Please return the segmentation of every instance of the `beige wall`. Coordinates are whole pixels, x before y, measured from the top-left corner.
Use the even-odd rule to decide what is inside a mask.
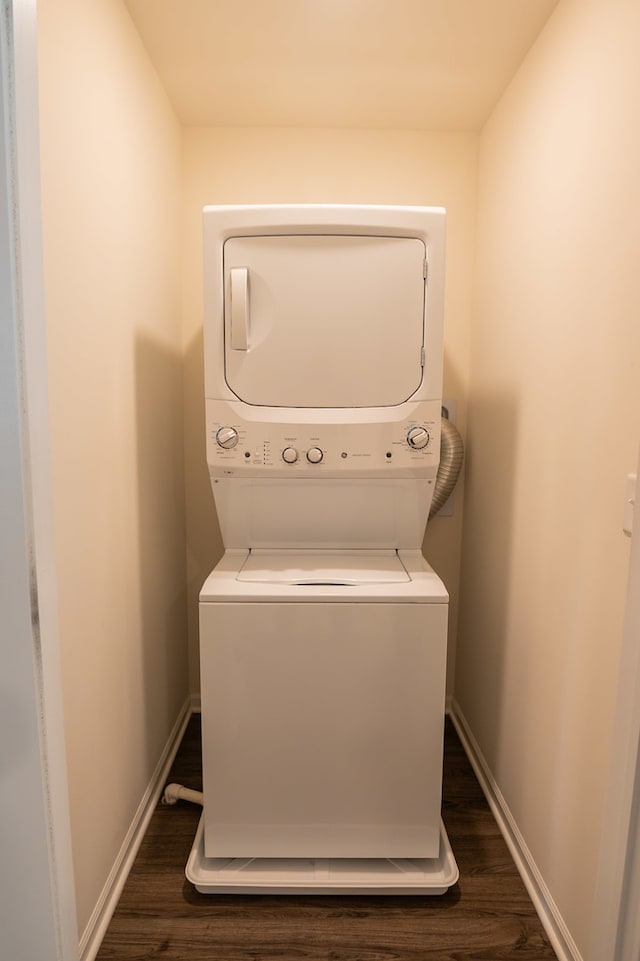
[[[39,23],[44,243],[55,532],[73,848],[79,924],[84,929],[188,692],[185,633],[185,577],[182,388],[179,282],[181,132],[123,6],[116,0],[40,0]]]
[[[481,134],[476,287],[469,403],[469,438],[456,697],[558,907],[585,958],[588,954],[628,560],[628,543],[621,531],[626,473],[634,470],[640,433],[640,289],[637,276],[640,245],[640,57],[640,6],[636,0],[563,0]]]
[[[223,552],[205,462],[202,335],[202,208],[205,204],[228,203],[329,202],[444,205],[447,209],[447,268],[445,338],[445,395],[459,399],[459,424],[464,428],[467,375],[477,156],[477,135],[384,131],[283,128],[184,128],[185,187],[183,264],[184,268],[185,438],[186,464],[191,688],[198,691],[197,595],[202,583]],[[452,638],[455,630],[461,524],[461,501],[458,497],[454,516],[434,520],[427,534],[425,554],[444,579],[452,595]]]

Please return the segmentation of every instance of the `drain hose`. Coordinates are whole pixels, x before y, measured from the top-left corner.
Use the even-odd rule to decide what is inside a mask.
[[[448,499],[456,484],[462,465],[464,453],[463,441],[457,429],[445,416],[441,418],[441,441],[440,460],[429,517],[434,516],[442,507]]]

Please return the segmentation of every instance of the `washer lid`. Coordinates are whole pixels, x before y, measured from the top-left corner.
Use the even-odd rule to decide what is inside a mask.
[[[412,580],[395,551],[287,551],[251,550],[237,577],[238,581],[258,583],[274,583],[296,585],[346,585],[405,583]]]

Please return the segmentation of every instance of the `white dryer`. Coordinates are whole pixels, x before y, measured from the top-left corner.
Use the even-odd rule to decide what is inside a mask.
[[[404,869],[406,890],[445,890],[458,874],[440,820],[448,594],[420,553],[439,462],[441,397],[444,211],[436,208],[303,206],[205,208],[205,355],[207,458],[226,553],[201,590],[200,603],[204,815],[190,864],[190,875],[200,890],[358,890],[403,889],[379,868],[381,858],[393,873],[404,858],[414,867]],[[301,864],[337,864],[339,886],[324,878],[296,882]],[[360,865],[350,886],[347,864]],[[232,884],[229,879],[241,861],[243,869]]]

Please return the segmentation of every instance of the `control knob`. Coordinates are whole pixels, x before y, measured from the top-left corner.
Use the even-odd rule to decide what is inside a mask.
[[[218,429],[216,433],[216,441],[219,446],[224,449],[232,449],[238,444],[238,431],[234,428],[225,426]]]
[[[409,429],[407,436],[407,442],[413,449],[422,450],[428,445],[430,438],[428,430],[422,426],[416,426]]]
[[[286,447],[282,452],[282,458],[285,463],[291,464],[295,463],[298,459],[298,451],[291,447]]]
[[[320,463],[323,459],[324,453],[319,447],[313,447],[308,450],[306,455],[309,462],[315,464]]]

